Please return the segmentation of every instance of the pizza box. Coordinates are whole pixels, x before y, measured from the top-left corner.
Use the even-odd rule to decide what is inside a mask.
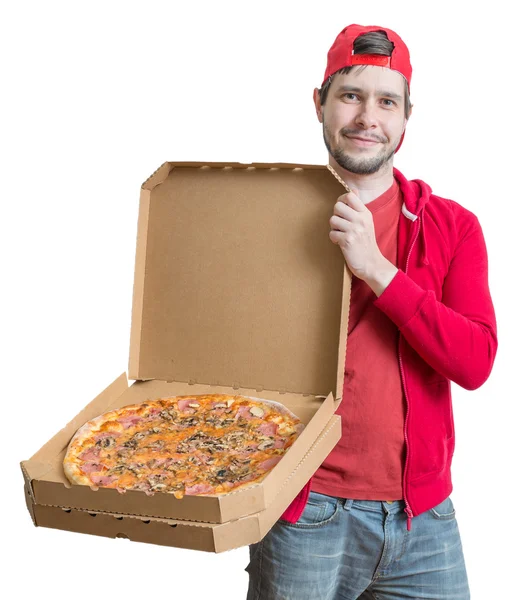
[[[334,447],[341,435],[340,415],[333,415],[313,445],[291,473],[270,506],[257,513],[222,524],[198,523],[180,520],[141,517],[108,512],[93,511],[36,504],[32,496],[30,483],[26,480],[24,489],[27,506],[35,526],[40,526],[113,538],[124,538],[134,541],[217,553],[259,542],[271,528],[303,486],[305,481],[321,463],[325,455]]]
[[[262,510],[271,503],[289,476],[315,441],[334,413],[335,405],[332,393],[326,398],[271,392],[259,393],[252,390],[240,388],[237,393],[279,401],[293,411],[307,425],[282,459],[259,484],[222,496],[185,496],[178,500],[171,494],[159,493],[149,496],[140,491],[127,491],[121,494],[114,489],[72,485],[65,476],[62,464],[71,437],[82,424],[98,415],[116,407],[139,403],[143,400],[167,396],[208,393],[209,386],[198,384],[193,385],[155,380],[136,382],[129,386],[124,372],[90,404],[28,461],[24,461],[21,466],[36,504],[145,516],[192,520],[201,522],[222,523]],[[231,388],[215,387],[215,393],[231,393]]]
[[[141,185],[140,196],[129,359],[130,386],[126,374],[121,375],[28,460],[21,463],[34,504],[100,512],[212,523],[225,523],[267,509],[333,415],[342,396],[351,277],[338,246],[329,240],[329,222],[336,199],[344,190],[324,165],[166,162]],[[307,425],[283,458],[260,484],[223,496],[187,496],[180,500],[163,492],[148,497],[144,492],[71,485],[63,473],[62,462],[70,439],[82,424],[110,409],[163,396],[205,393],[233,393],[282,402]],[[314,469],[303,478],[306,484]]]

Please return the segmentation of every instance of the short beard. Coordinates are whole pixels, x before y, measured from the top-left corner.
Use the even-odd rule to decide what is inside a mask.
[[[342,148],[338,146],[332,148],[328,140],[329,136],[325,123],[323,123],[323,134],[324,142],[329,153],[335,160],[338,165],[349,172],[359,175],[368,175],[378,172],[394,155],[398,145],[399,141],[390,148],[385,148],[376,156],[368,158],[355,158],[346,153]]]

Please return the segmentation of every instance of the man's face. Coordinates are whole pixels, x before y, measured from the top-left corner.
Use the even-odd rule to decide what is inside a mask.
[[[404,100],[405,86],[403,76],[398,72],[382,67],[368,65],[358,74],[356,69],[347,74],[339,74],[333,77],[325,105],[321,107],[317,89],[314,96],[319,121],[323,123],[323,131],[324,141],[329,153],[341,167],[354,174],[372,174],[378,171],[391,160],[399,143],[407,123],[404,113]]]

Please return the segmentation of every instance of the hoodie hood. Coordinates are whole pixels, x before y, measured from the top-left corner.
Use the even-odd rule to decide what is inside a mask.
[[[430,198],[432,191],[431,187],[423,181],[418,179],[411,180],[407,180],[401,172],[394,167],[393,174],[399,185],[403,196],[403,203],[402,212],[405,217],[412,221],[416,221],[419,217],[421,221],[420,232],[422,240],[422,251],[420,257],[422,265],[429,265],[427,254],[425,224],[426,206]]]

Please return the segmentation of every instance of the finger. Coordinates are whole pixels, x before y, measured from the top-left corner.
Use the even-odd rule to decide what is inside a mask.
[[[330,218],[330,225],[332,230],[344,232],[348,232],[351,226],[351,223],[347,220],[335,215]]]
[[[351,222],[355,220],[357,216],[357,211],[352,208],[343,202],[338,201],[334,207],[334,214],[347,220]]]
[[[345,239],[345,233],[338,231],[336,231],[332,230],[329,235],[331,241],[335,244],[336,244],[340,245],[344,243]]]
[[[352,192],[348,192],[341,195],[337,198],[337,202],[341,202],[346,205],[350,204],[349,203],[348,197],[357,195]]]
[[[345,199],[345,203],[350,207],[359,212],[363,212],[368,210],[357,194],[353,192],[351,192],[344,195]]]

